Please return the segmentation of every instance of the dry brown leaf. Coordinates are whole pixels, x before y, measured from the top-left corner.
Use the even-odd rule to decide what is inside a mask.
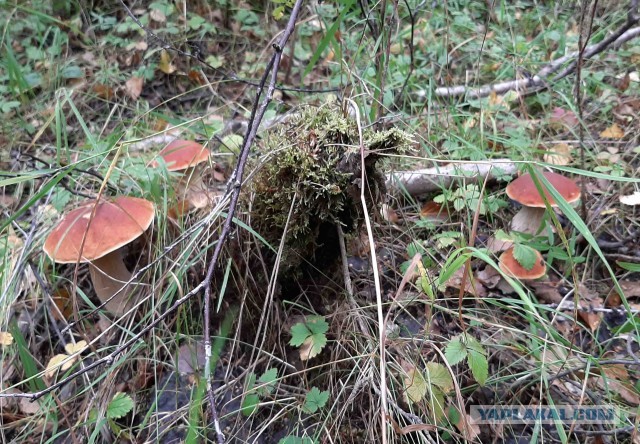
[[[568,164],[572,161],[572,157],[571,153],[573,149],[570,145],[564,143],[556,144],[544,154],[543,159],[546,162],[550,164],[563,166]]]
[[[95,84],[92,88],[93,92],[100,98],[107,100],[112,100],[115,95],[115,93],[113,89],[107,85],[101,84]]]
[[[449,220],[449,214],[446,208],[445,208],[440,204],[433,201],[426,201],[422,206],[420,212],[420,216],[429,220]]]
[[[178,371],[182,374],[192,374],[197,373],[200,369],[204,368],[205,362],[205,352],[204,343],[201,341],[196,341],[194,342],[186,343],[179,347],[178,352]]]
[[[171,56],[166,50],[162,50],[160,56],[160,61],[158,67],[162,72],[166,74],[170,74],[174,73],[177,69],[171,62]]]
[[[615,123],[614,124],[607,128],[603,131],[600,133],[600,137],[604,138],[619,139],[623,138],[625,134],[623,130]]]
[[[619,395],[622,399],[634,407],[640,406],[640,396],[631,383],[615,380],[617,379],[607,378],[597,377],[596,381],[596,385],[603,389],[608,389],[611,393]]]
[[[479,282],[488,288],[492,289],[496,287],[502,278],[500,273],[494,268],[490,266],[486,266],[483,270],[477,272],[476,276]]]
[[[166,21],[166,16],[161,10],[157,9],[151,9],[149,15],[152,20],[159,23],[165,23]]]
[[[542,302],[550,304],[559,304],[563,300],[563,296],[562,296],[557,288],[557,284],[550,281],[534,281],[529,283],[529,285],[532,289],[537,298]]]
[[[199,209],[206,208],[210,202],[208,194],[206,191],[199,189],[189,189],[187,193],[187,199],[194,208]]]
[[[384,220],[392,224],[397,224],[400,220],[400,218],[395,210],[388,205],[387,204],[383,204],[381,210],[381,214]]]
[[[140,77],[132,77],[125,83],[125,89],[127,94],[131,99],[136,100],[140,97],[142,91],[144,80]]]
[[[467,274],[465,281],[464,291],[476,297],[487,297],[487,291],[483,284],[471,273]],[[466,266],[463,266],[456,270],[446,283],[446,287],[451,287],[456,289],[460,289],[462,285],[462,280],[464,272]]]
[[[552,112],[548,120],[552,127],[554,127],[557,129],[561,129],[564,127],[571,129],[579,124],[579,121],[574,112],[558,107],[555,107]]]
[[[459,421],[455,424],[458,429],[462,434],[467,442],[474,442],[480,435],[481,431],[479,426],[470,415],[462,412],[459,416]]]
[[[32,401],[27,398],[20,398],[18,402],[19,407],[21,412],[26,415],[33,415],[37,413],[40,409],[40,405],[39,405],[38,401]]]
[[[65,288],[58,288],[52,295],[52,299],[54,303],[57,308],[52,310],[53,316],[56,320],[60,321],[69,320],[73,312],[73,302],[68,290]]]
[[[513,246],[513,241],[509,240],[502,240],[498,239],[494,236],[490,236],[487,242],[487,249],[494,253],[499,253],[505,251]]]
[[[310,337],[303,342],[299,349],[299,354],[300,358],[302,361],[306,361],[310,359],[316,355],[313,355],[313,339]]]

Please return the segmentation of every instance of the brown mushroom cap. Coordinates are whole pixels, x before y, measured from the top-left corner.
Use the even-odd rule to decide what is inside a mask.
[[[188,169],[208,160],[210,155],[209,151],[201,145],[196,142],[178,139],[171,142],[159,152],[158,156],[162,157],[167,166],[168,171],[174,172]],[[159,164],[155,161],[150,164],[155,167]]]
[[[520,279],[536,279],[545,275],[546,267],[542,255],[536,249],[536,260],[533,267],[529,270],[525,268],[518,262],[514,256],[514,247],[511,247],[502,254],[499,259],[499,267],[505,274],[513,278]]]
[[[508,184],[506,188],[506,193],[509,198],[527,207],[541,208],[545,208],[545,200],[538,191],[530,174],[528,173],[521,176]],[[565,200],[569,203],[574,203],[580,199],[580,189],[573,180],[562,175],[552,172],[542,172],[543,175]],[[544,193],[550,205],[556,207],[557,203],[545,188]]]
[[[144,233],[153,221],[155,211],[153,203],[140,198],[122,196],[111,201],[103,200],[96,205],[95,201],[90,201],[69,212],[52,231],[46,240],[43,248],[46,254],[57,263],[77,263],[89,262],[100,258],[116,250],[129,243]],[[91,216],[95,206],[95,215]]]

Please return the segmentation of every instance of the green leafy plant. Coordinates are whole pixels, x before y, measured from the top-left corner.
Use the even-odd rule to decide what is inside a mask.
[[[122,392],[117,392],[109,403],[107,407],[106,414],[107,418],[112,419],[118,419],[123,417],[133,410],[134,406],[134,402],[132,398],[127,394]]]
[[[304,322],[297,323],[291,327],[291,339],[289,344],[295,347],[300,347],[300,355],[302,360],[306,360],[317,356],[323,349],[327,342],[326,332],[328,331],[329,326],[324,317],[320,316],[307,316]]]
[[[245,386],[245,396],[241,406],[241,411],[244,416],[251,416],[257,409],[261,398],[267,397],[272,394],[275,388],[275,384],[278,376],[276,368],[270,368],[263,373],[256,381],[256,375],[252,372],[248,374]]]
[[[436,420],[439,421],[444,418],[445,410],[445,396],[453,387],[453,381],[448,370],[444,365],[434,362],[428,362],[425,366],[424,371],[421,371],[412,365],[407,365],[405,369],[404,386],[404,399],[409,404],[419,403],[426,399],[428,409]]]
[[[306,395],[302,408],[306,413],[316,413],[317,411],[325,406],[329,398],[329,391],[320,391],[317,387],[313,387]]]
[[[472,336],[468,334],[462,334],[451,339],[445,350],[445,356],[450,365],[455,365],[466,359],[468,364],[475,379],[480,385],[484,385],[488,377],[488,361],[486,355],[486,351],[480,342]]]
[[[495,212],[505,205],[504,201],[494,196],[484,196],[480,201],[481,191],[477,184],[469,184],[464,187],[458,188],[454,190],[444,190],[443,193],[433,198],[434,202],[441,204],[450,203],[457,212],[466,209],[474,212],[479,211],[481,215]]]

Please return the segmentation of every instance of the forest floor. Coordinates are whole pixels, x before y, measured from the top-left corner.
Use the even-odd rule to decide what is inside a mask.
[[[281,0],[240,2],[169,1],[61,2],[0,0],[0,351],[0,434],[4,443],[221,442],[216,425],[229,443],[528,442],[636,442],[640,397],[640,140],[640,14],[634,1],[587,2],[583,9],[568,2],[519,1],[379,2],[304,2],[282,52],[272,92],[267,80],[295,2]],[[135,309],[117,315],[102,308],[86,263],[55,264],[42,247],[61,217],[84,202],[111,202],[117,196],[141,197],[153,203],[156,216],[144,235],[123,249],[125,273],[133,272]],[[617,413],[611,418],[482,421],[476,405],[533,413],[540,407]],[[207,162],[183,175],[170,172],[158,152],[174,139],[194,140],[211,152]],[[523,213],[506,184],[526,174],[532,176],[534,195],[550,188],[539,212]],[[550,170],[570,178],[581,194],[576,202],[551,186]],[[239,188],[235,184],[243,145],[254,124],[259,125]],[[545,265],[540,278],[515,277],[517,266],[529,272]],[[206,275],[218,246],[221,250],[209,282]],[[266,106],[261,123],[252,117],[258,103]],[[118,232],[122,224],[113,222],[99,233]],[[500,266],[507,251],[516,262]],[[228,238],[224,223],[233,209]],[[231,207],[235,190],[240,191],[237,207]]]

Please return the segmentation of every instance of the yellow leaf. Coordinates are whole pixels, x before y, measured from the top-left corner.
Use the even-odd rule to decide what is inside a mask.
[[[544,154],[543,160],[550,164],[557,165],[561,166],[568,165],[572,160],[571,152],[573,148],[569,145],[564,143],[560,143],[555,145],[549,150]]]
[[[3,346],[8,346],[12,345],[13,341],[13,337],[11,333],[5,332],[0,332],[0,345]]]
[[[615,122],[613,125],[607,128],[603,131],[600,133],[600,137],[605,138],[620,139],[624,137],[624,132]]]
[[[65,354],[57,354],[51,358],[47,365],[45,372],[45,377],[52,378],[56,373],[59,369],[63,371],[67,370],[72,366],[75,359],[71,358]]]
[[[405,389],[404,396],[407,403],[417,403],[423,400],[427,392],[428,387],[428,383],[420,372],[414,368],[410,368],[407,372],[407,374],[404,379]]]
[[[74,344],[69,343],[65,346],[65,350],[69,355],[73,355],[74,353],[78,353],[82,351],[87,347],[87,343],[85,340],[81,340]]]
[[[171,59],[170,55],[166,50],[162,50],[161,52],[160,59],[158,66],[159,69],[166,74],[171,74],[176,71],[176,67],[171,63]]]

